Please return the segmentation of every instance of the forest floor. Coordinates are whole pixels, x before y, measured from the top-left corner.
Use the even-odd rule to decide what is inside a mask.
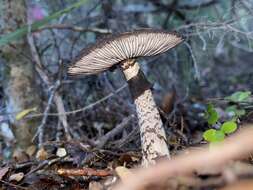
[[[0,177],[1,189],[88,189],[92,190],[109,189],[113,189],[120,181],[127,184],[136,174],[136,169],[140,168],[141,160],[141,154],[138,129],[125,129],[130,120],[135,120],[135,116],[131,115],[126,118],[112,130],[108,127],[104,133],[99,139],[93,140],[88,137],[93,135],[81,136],[80,138],[85,140],[78,140],[64,141],[60,140],[54,141],[46,141],[41,148],[37,149],[35,145],[30,147],[26,150],[22,151],[18,149],[12,150],[12,142],[8,142],[4,137],[0,137],[2,142],[0,147],[1,156]],[[168,138],[168,142],[173,160],[179,169],[180,159],[185,156],[195,154],[196,151],[202,153],[195,158],[205,162],[204,158],[209,159],[209,154],[204,151],[203,145],[209,144],[203,138],[203,133],[211,127],[207,124],[206,111],[206,106],[210,101],[219,115],[218,122],[212,127],[218,130],[221,124],[228,120],[229,115],[225,110],[230,106],[235,106],[240,110],[246,111],[236,119],[237,126],[237,131],[250,127],[245,125],[253,122],[253,118],[252,97],[249,97],[249,102],[232,101],[225,98],[234,92],[242,92],[246,90],[253,91],[252,80],[253,75],[250,61],[246,60],[244,65],[221,65],[215,68],[207,68],[205,71],[205,80],[201,81],[203,97],[209,97],[200,100],[193,98],[183,101],[179,101],[175,98],[175,94],[170,94],[165,106],[169,107],[169,111],[165,110],[161,107],[160,111],[165,125]],[[154,180],[148,189],[159,189],[186,190],[194,189],[198,190],[219,189],[227,190],[248,189],[253,189],[253,175],[252,156],[246,152],[241,153],[238,149],[238,157],[243,158],[238,160],[235,154],[231,155],[226,150],[223,154],[219,152],[220,155],[214,160],[209,161],[206,167],[194,165],[194,161],[186,161],[185,169],[178,171],[177,175],[168,175],[167,179],[154,185]],[[190,171],[187,167],[190,163],[195,166]],[[232,147],[233,150],[237,150],[236,145],[228,146],[228,150]],[[154,168],[154,179],[157,172]],[[225,69],[229,76],[223,73]],[[207,81],[212,81],[212,84],[207,84]],[[246,147],[244,151],[249,151]],[[228,154],[228,158],[223,157]],[[223,98],[215,98],[219,96]]]

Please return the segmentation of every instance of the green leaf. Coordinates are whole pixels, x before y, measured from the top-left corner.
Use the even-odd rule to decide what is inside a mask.
[[[221,131],[223,131],[223,133],[228,134],[233,133],[237,128],[237,124],[233,121],[228,121],[224,123],[223,123],[221,127]]]
[[[219,117],[217,112],[215,111],[213,111],[210,115],[207,122],[208,122],[209,125],[213,125],[217,122]]]
[[[247,101],[249,98],[251,94],[251,92],[249,91],[239,91],[234,93],[230,96],[224,98],[227,100],[233,102],[240,102]]]
[[[226,135],[222,132],[224,131],[218,130],[217,130],[215,134],[215,141],[213,142],[220,142],[224,140],[225,136]]]
[[[208,129],[210,130],[205,131],[203,135],[203,137],[206,141],[211,142],[220,142],[224,140],[225,136],[223,132],[219,130],[212,129]]]
[[[215,108],[214,108],[213,104],[209,103],[207,106],[207,111],[208,113],[212,112]]]
[[[206,130],[203,134],[203,137],[206,141],[211,142],[215,139],[215,135],[216,131],[215,129],[208,129],[210,130]]]
[[[238,117],[242,116],[246,114],[246,111],[243,109],[238,109],[236,105],[232,105],[232,106],[227,107],[225,111],[226,112],[232,114],[233,116],[237,116]]]
[[[236,109],[236,114],[238,117],[242,116],[246,114],[246,111],[243,109],[238,109],[237,111]]]
[[[212,104],[208,104],[207,109],[207,121],[209,125],[213,125],[218,121],[219,117],[218,113],[217,112]]]
[[[23,118],[28,114],[31,112],[33,112],[37,110],[37,107],[32,108],[26,109],[18,113],[15,118],[16,118],[17,121],[22,119]]]
[[[60,17],[62,15],[70,12],[74,9],[78,8],[82,5],[88,1],[86,0],[81,0],[78,2],[73,4],[66,8],[56,12],[40,21],[34,22],[31,26],[31,30],[34,31],[38,30],[40,28],[52,20],[53,20]],[[2,46],[11,42],[15,40],[17,40],[25,36],[28,32],[28,25],[26,25],[22,27],[13,32],[3,35],[0,36],[0,46]]]

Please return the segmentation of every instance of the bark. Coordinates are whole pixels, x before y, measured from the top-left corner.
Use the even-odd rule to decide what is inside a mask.
[[[41,104],[38,90],[36,84],[34,66],[32,62],[27,57],[31,57],[28,45],[25,39],[21,39],[14,42],[10,45],[6,45],[3,47],[1,47],[1,55],[5,61],[5,69],[4,73],[5,81],[4,91],[5,91],[7,111],[11,113],[17,113],[26,109],[37,107],[39,111],[39,109]],[[0,34],[6,34],[15,30],[26,24],[26,8],[24,0],[13,1],[5,0],[0,0],[0,16],[1,22]],[[13,128],[18,147],[25,149],[33,143],[31,142],[36,130],[36,128],[39,124],[37,119],[32,119],[26,120],[22,119],[18,121],[15,118],[15,114],[10,115]]]
[[[138,118],[138,123],[140,128],[140,132],[142,149],[143,156],[142,165],[146,167],[146,166],[151,165],[156,163],[157,159],[164,157],[169,157],[169,150],[166,141],[166,135],[164,130],[162,121],[156,105],[151,91],[148,87],[147,82],[142,73],[139,67],[138,63],[133,60],[123,63],[122,68],[129,85],[131,94],[133,95],[134,101],[136,107],[136,111]]]

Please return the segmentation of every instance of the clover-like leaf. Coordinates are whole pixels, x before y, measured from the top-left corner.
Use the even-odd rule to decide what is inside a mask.
[[[224,140],[225,136],[226,135],[222,132],[224,131],[218,130],[217,130],[215,134],[215,141],[213,142],[220,142]]]
[[[220,142],[224,140],[225,136],[223,132],[219,130],[212,129],[208,129],[210,130],[205,131],[203,135],[203,137],[206,141],[211,142]]]
[[[233,102],[239,102],[248,101],[249,97],[250,99],[251,92],[249,91],[240,91],[236,92],[229,96],[225,97],[226,100]]]
[[[207,121],[209,125],[213,125],[218,121],[219,117],[218,112],[217,112],[212,104],[208,104],[207,109]]]
[[[231,115],[234,116],[240,117],[246,114],[246,113],[245,109],[236,108],[238,107],[236,105],[232,105],[232,106],[227,107],[225,111],[226,112]]]
[[[221,131],[226,134],[230,134],[234,132],[237,128],[237,124],[233,121],[226,121],[228,122],[224,122],[221,127]]]

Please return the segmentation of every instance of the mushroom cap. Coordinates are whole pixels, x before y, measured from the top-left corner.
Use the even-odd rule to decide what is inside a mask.
[[[174,32],[168,32],[163,30],[151,29],[144,29],[113,35],[98,41],[90,46],[82,50],[79,56],[75,60],[73,65],[67,70],[70,75],[91,74],[96,74],[103,71],[108,69],[117,64],[127,59],[131,59],[146,56],[153,56],[165,52],[170,49],[174,47],[183,41],[183,39],[178,33]]]

